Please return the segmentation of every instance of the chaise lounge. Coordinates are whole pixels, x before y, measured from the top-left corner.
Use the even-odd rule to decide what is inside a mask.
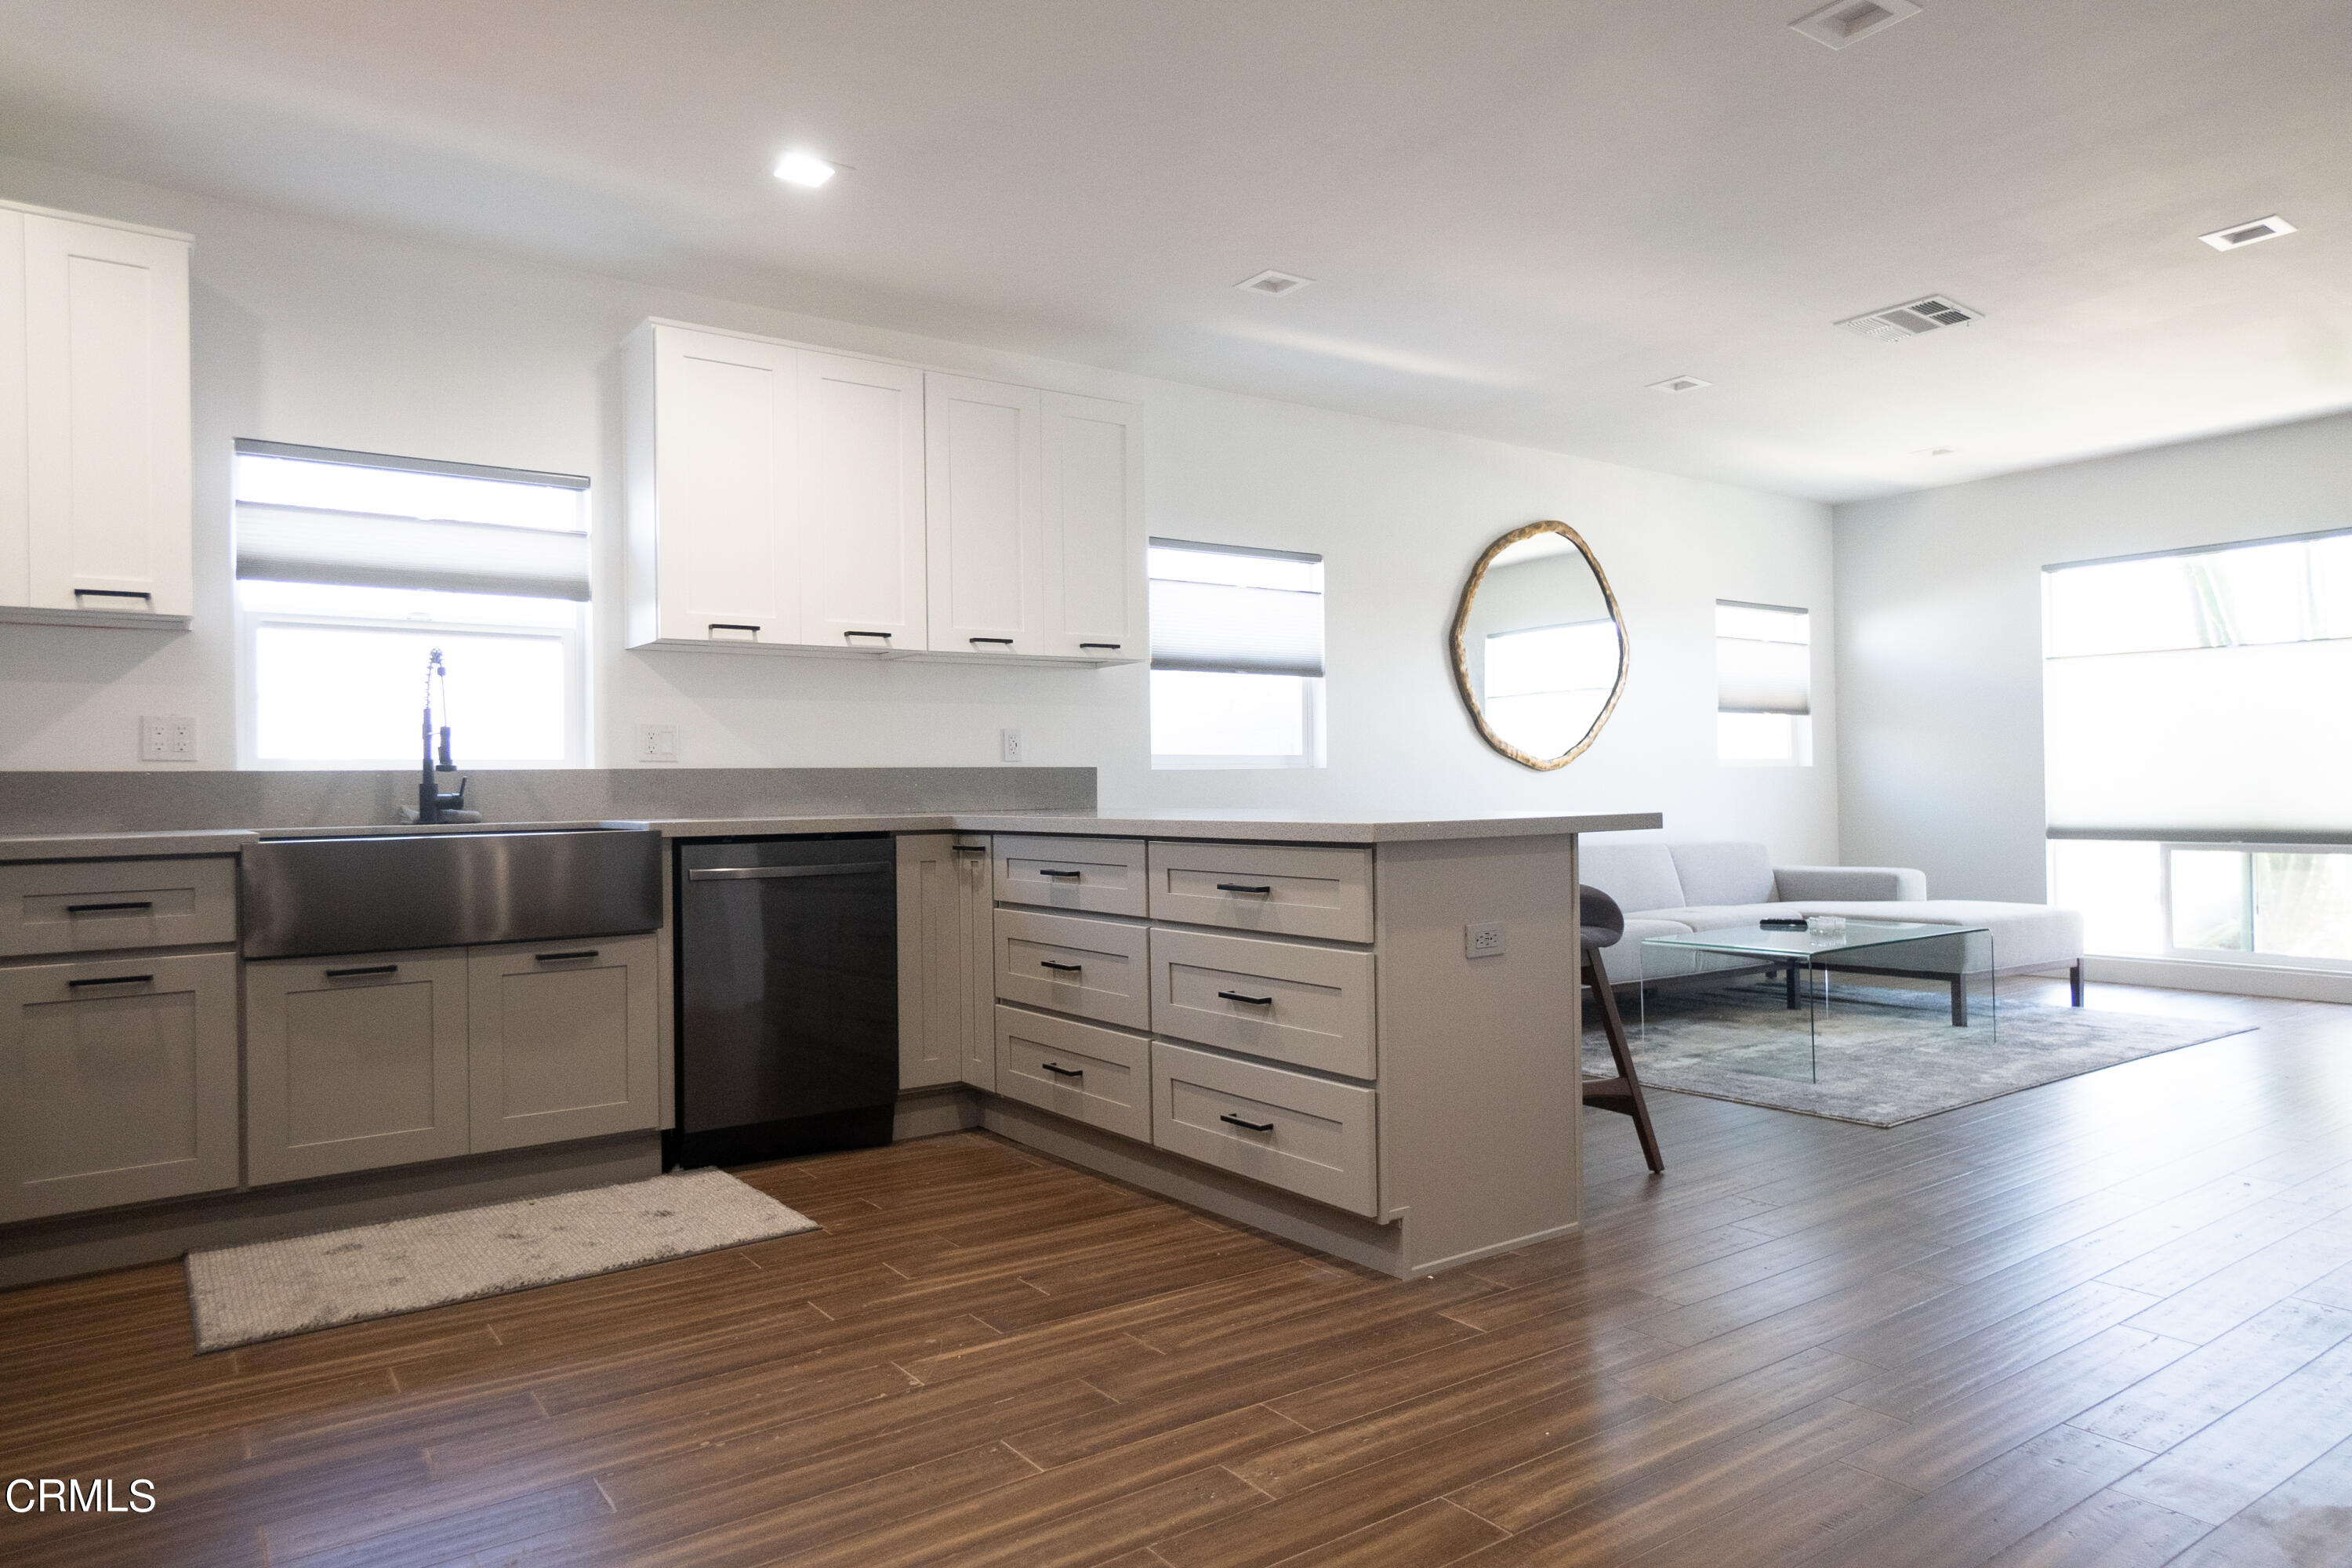
[[[1764,918],[1826,915],[1988,928],[1992,934],[1998,975],[2066,973],[2074,1006],[2083,1005],[2084,921],[2078,910],[2024,902],[1928,899],[1924,872],[1901,868],[1774,866],[1764,844],[1740,841],[1611,842],[1587,837],[1580,851],[1580,881],[1611,894],[1625,915],[1625,935],[1609,962],[1612,984],[1632,984],[1642,981],[1641,943],[1646,938],[1750,925]]]

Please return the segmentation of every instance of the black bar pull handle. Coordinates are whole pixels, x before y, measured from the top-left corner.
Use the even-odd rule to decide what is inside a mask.
[[[1269,885],[1248,885],[1225,882],[1215,883],[1217,890],[1232,892],[1262,895],[1270,895],[1274,889]]]
[[[399,966],[394,963],[339,969],[331,969],[324,972],[324,978],[336,979],[392,974],[397,973]]]
[[[152,983],[155,977],[151,973],[136,974],[69,980],[67,984],[71,988]]]
[[[1275,1131],[1275,1124],[1252,1122],[1230,1113],[1226,1113],[1220,1116],[1221,1122],[1234,1125],[1250,1131],[1259,1132],[1270,1132]]]
[[[984,855],[988,853],[987,847],[979,845],[969,845],[959,844],[950,846],[952,853],[969,855]]]
[[[1119,650],[1122,645],[1115,642],[1082,642],[1079,646],[1082,650],[1101,649],[1114,651]]]
[[[1044,1070],[1060,1077],[1072,1078],[1083,1078],[1083,1069],[1072,1069],[1065,1068],[1055,1062],[1041,1062]]]
[[[1220,991],[1217,994],[1220,998],[1235,1002],[1265,1006],[1271,1006],[1276,998],[1270,996],[1252,996],[1230,991]]]
[[[707,623],[707,630],[712,632],[719,630],[743,630],[756,635],[762,629],[759,625],[741,623]]]
[[[152,593],[145,591],[109,590],[77,588],[71,591],[77,598],[85,597],[131,598],[147,601],[152,605],[153,598]]]
[[[137,900],[131,901],[89,903],[66,906],[65,912],[69,915],[89,912],[109,912],[149,910],[152,908],[152,900]]]
[[[974,644],[983,644],[999,645],[1009,647],[1013,646],[1015,639],[1003,637],[971,637],[966,640]]]
[[[843,634],[845,639],[858,637],[877,637],[887,641],[894,635],[887,631],[854,630],[845,630]]]
[[[1049,960],[1040,960],[1041,967],[1056,972],[1081,973],[1084,965],[1076,963],[1066,963]]]
[[[594,959],[599,956],[599,950],[590,949],[541,953],[535,955],[535,962],[545,963]]]
[[[1060,879],[1080,879],[1083,875],[1082,871],[1068,869],[1043,868],[1039,872],[1040,877]]]

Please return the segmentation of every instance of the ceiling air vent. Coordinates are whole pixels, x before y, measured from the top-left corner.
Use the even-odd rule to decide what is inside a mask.
[[[1270,296],[1286,295],[1308,285],[1312,279],[1271,269],[1267,269],[1240,282],[1234,286],[1240,289]]]
[[[1979,320],[1981,313],[1958,304],[1944,296],[1932,296],[1833,323],[1839,327],[1878,342],[1901,342],[1928,332]]]
[[[2200,236],[2202,242],[2218,250],[2230,250],[2295,232],[2294,226],[2280,216],[2274,215]]]
[[[1648,384],[1648,389],[1669,395],[1685,393],[1708,386],[1711,383],[1693,376],[1678,375]]]
[[[1832,49],[1841,49],[1920,13],[1921,6],[1907,0],[1837,0],[1832,4],[1810,14],[1790,24],[1792,29]]]

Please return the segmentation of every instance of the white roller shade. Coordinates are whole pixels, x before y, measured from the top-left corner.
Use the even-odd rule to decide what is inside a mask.
[[[237,577],[248,579],[417,588],[587,601],[590,597],[588,539],[583,533],[478,522],[426,520],[243,501],[236,507]]]
[[[1323,614],[1319,558],[1152,542],[1150,593],[1152,668],[1159,669],[1318,677],[1324,675]]]
[[[1718,711],[1809,715],[1811,647],[1802,644],[1718,637]]]

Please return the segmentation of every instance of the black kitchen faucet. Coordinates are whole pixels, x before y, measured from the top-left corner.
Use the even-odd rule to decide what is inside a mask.
[[[423,712],[423,752],[416,820],[424,825],[444,822],[445,814],[463,809],[467,781],[462,779],[456,793],[439,792],[435,773],[457,772],[451,756],[451,727],[445,722],[438,731],[438,762],[435,756],[435,734],[432,685],[436,675],[441,679],[444,716],[447,713],[446,672],[441,649],[436,647],[429,650],[425,679],[425,700]]]

